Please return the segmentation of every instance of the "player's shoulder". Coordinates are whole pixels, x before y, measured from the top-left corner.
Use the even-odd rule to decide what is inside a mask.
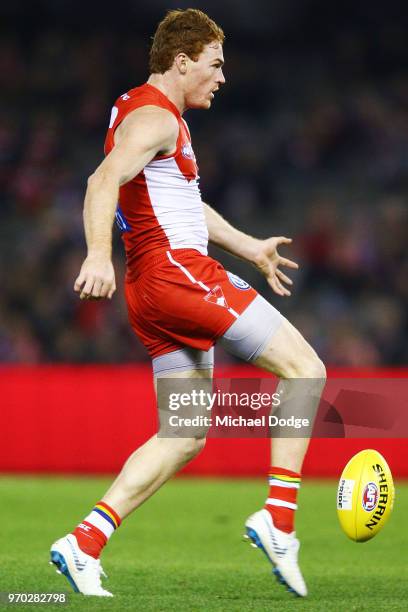
[[[179,135],[179,125],[175,116],[165,109],[153,106],[143,106],[128,113],[116,131],[114,137],[116,145],[122,142],[132,143],[133,148],[135,144],[139,147],[153,148],[157,151],[161,151],[165,155],[174,151]]]
[[[179,132],[179,123],[175,115],[165,108],[149,104],[145,104],[130,111],[125,118],[122,124],[122,131],[137,130],[145,127],[152,131],[158,131],[169,136],[177,136]]]

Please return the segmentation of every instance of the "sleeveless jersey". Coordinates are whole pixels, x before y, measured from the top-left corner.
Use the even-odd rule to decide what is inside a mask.
[[[120,96],[113,107],[105,143],[105,155],[109,153],[114,146],[114,131],[130,112],[143,106],[152,105],[166,109],[175,115],[180,126],[175,151],[172,155],[159,155],[152,159],[137,176],[120,188],[118,207],[116,213],[116,222],[121,230],[126,252],[127,280],[131,281],[137,277],[143,263],[143,269],[149,261],[170,249],[194,249],[207,256],[208,234],[199,186],[198,170],[188,127],[177,108],[161,91],[147,83]]]

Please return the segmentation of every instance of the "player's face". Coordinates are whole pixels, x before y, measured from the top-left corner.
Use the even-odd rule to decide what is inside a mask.
[[[187,108],[199,108],[206,109],[210,108],[215,93],[225,81],[222,69],[224,61],[222,45],[218,42],[214,42],[206,45],[196,61],[189,60],[185,83],[185,99]]]

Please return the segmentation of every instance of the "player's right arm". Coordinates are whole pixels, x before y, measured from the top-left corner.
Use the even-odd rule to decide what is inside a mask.
[[[175,151],[179,127],[176,117],[167,110],[153,106],[145,106],[130,112],[115,131],[115,146],[88,180],[84,204],[84,225],[87,248],[87,254],[74,285],[74,290],[79,293],[81,299],[111,297],[116,289],[114,269],[112,263],[112,227],[119,195],[119,187],[133,179],[158,154],[171,154]]]

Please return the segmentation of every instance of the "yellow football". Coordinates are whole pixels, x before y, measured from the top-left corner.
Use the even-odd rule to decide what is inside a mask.
[[[382,528],[389,518],[393,507],[395,490],[392,475],[386,460],[380,453],[372,449],[365,449],[353,456],[343,470],[339,483],[337,494],[337,513],[340,524],[343,530],[348,537],[357,542],[364,542],[374,537]]]

